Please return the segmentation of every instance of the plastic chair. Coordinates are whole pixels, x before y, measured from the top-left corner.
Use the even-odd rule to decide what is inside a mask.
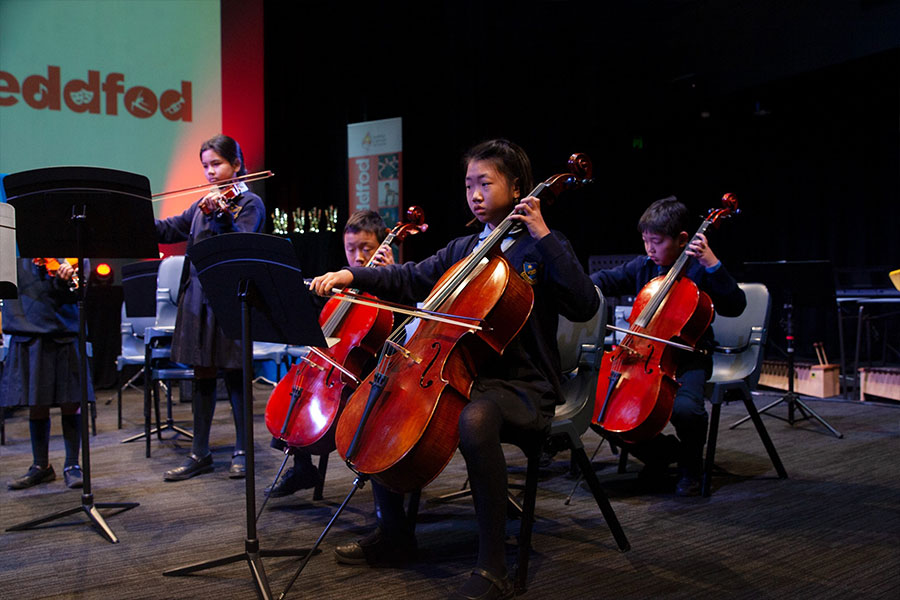
[[[518,546],[518,562],[515,582],[517,593],[526,591],[528,567],[535,508],[540,456],[547,443],[559,448],[569,448],[573,463],[577,465],[589,485],[595,500],[620,550],[627,551],[630,545],[586,454],[581,436],[588,429],[594,408],[598,374],[603,350],[603,341],[606,331],[606,302],[598,289],[601,300],[600,309],[590,321],[576,324],[560,316],[557,338],[565,380],[561,388],[564,403],[557,408],[546,435],[541,434],[508,441],[520,447],[528,458]]]
[[[557,448],[570,450],[573,462],[582,472],[607,523],[621,551],[629,550],[630,545],[605,493],[602,489],[581,441],[581,435],[588,429],[593,412],[600,361],[602,356],[607,313],[605,300],[598,289],[601,300],[599,309],[592,319],[584,323],[574,323],[560,316],[557,337],[564,380],[561,386],[563,403],[558,406],[547,430],[532,432],[500,440],[519,447],[527,457],[526,478],[524,486],[509,484],[510,489],[524,488],[521,506],[512,497],[509,502],[521,513],[516,578],[515,582],[517,593],[526,591],[527,575],[541,454],[548,443]],[[430,502],[444,502],[471,494],[464,486],[463,490],[431,499]]]
[[[291,358],[288,353],[288,345],[270,342],[260,342],[254,341],[252,357],[254,362],[269,361],[273,361],[276,365],[276,382],[267,382],[273,385],[281,379],[283,366],[287,369],[291,361]],[[266,381],[263,377],[258,377],[254,381],[262,379]]]
[[[122,428],[122,399],[123,391],[129,387],[138,390],[133,381],[145,374],[145,348],[144,335],[145,329],[155,323],[155,317],[129,317],[126,313],[126,308],[123,303],[121,314],[121,351],[116,360],[116,366],[118,377],[117,402],[118,406],[117,425],[118,430]],[[121,383],[124,367],[140,364],[140,370],[125,382]]]
[[[191,367],[171,362],[171,342],[174,332],[181,275],[184,263],[184,256],[168,256],[160,262],[157,278],[156,315],[153,325],[144,329],[144,358],[146,373],[144,389],[145,407],[144,405],[145,432],[121,441],[125,443],[146,437],[146,457],[151,457],[150,437],[154,432],[162,442],[162,430],[171,429],[189,438],[193,437],[191,432],[175,424],[172,415],[171,388],[166,385],[167,418],[165,423],[161,423],[159,392],[159,383],[177,380],[192,380],[194,375]],[[151,396],[156,415],[156,427],[151,430],[150,425]]]
[[[756,388],[760,375],[771,307],[771,297],[765,285],[758,283],[738,283],[747,296],[747,306],[740,316],[731,318],[716,316],[713,327],[718,346],[713,353],[713,373],[706,386],[707,397],[712,404],[704,469],[701,488],[702,496],[710,496],[710,486],[715,454],[721,407],[727,392],[735,390],[739,393],[774,466],[780,478],[787,478],[787,474],[754,404],[751,391]]]

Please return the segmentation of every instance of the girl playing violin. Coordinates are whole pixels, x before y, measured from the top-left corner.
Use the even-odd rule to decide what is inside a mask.
[[[374,269],[351,267],[315,278],[310,287],[321,295],[350,285],[383,298],[411,303],[425,299],[443,273],[474,250],[515,208],[518,225],[500,245],[514,272],[527,281],[534,289],[534,307],[523,328],[507,347],[503,355],[489,362],[474,380],[469,400],[459,419],[460,449],[465,459],[471,487],[479,533],[476,567],[456,593],[456,598],[475,599],[511,598],[514,592],[507,570],[504,548],[507,494],[507,468],[501,445],[501,433],[540,431],[547,425],[559,399],[560,361],[555,337],[560,313],[572,321],[584,321],[592,317],[599,307],[599,298],[565,237],[546,226],[538,197],[523,197],[532,187],[531,164],[523,149],[507,140],[497,139],[478,144],[464,155],[466,197],[469,208],[483,230],[456,239],[431,257],[419,262]],[[337,562],[349,564],[389,564],[413,559],[417,549],[412,523],[405,517],[401,496],[372,481],[378,528],[361,540],[335,548]]]
[[[17,266],[18,298],[3,300],[2,321],[4,333],[11,335],[9,351],[3,365],[0,381],[0,411],[9,406],[28,406],[33,463],[25,475],[8,482],[9,489],[23,489],[55,480],[56,474],[49,460],[50,423],[49,408],[56,406],[60,407],[65,456],[63,475],[67,488],[81,488],[83,482],[79,459],[81,437],[79,355],[77,339],[79,324],[77,297],[69,283],[75,278],[75,269],[67,262],[61,261],[54,277],[31,259],[19,258]],[[87,385],[88,401],[93,401],[93,385]]]
[[[194,417],[192,451],[182,465],[165,473],[164,479],[168,481],[182,480],[214,470],[209,444],[209,437],[216,400],[216,378],[219,371],[223,374],[231,403],[236,432],[236,440],[228,477],[241,478],[246,474],[245,451],[245,425],[243,416],[242,355],[240,342],[226,337],[217,323],[198,278],[196,268],[186,259],[182,278],[172,349],[172,361],[193,366],[195,381],[193,404]],[[232,232],[261,232],[265,219],[265,207],[259,196],[248,191],[240,192],[224,201],[220,192],[216,189],[194,203],[180,215],[156,221],[159,241],[163,243],[187,242],[188,249],[196,242],[218,234]],[[200,161],[208,181],[213,184],[246,174],[244,159],[238,143],[228,136],[218,135],[201,144]]]
[[[615,268],[593,272],[590,277],[606,296],[635,295],[652,279],[666,274],[684,250],[692,258],[685,268],[684,274],[712,299],[717,313],[730,317],[740,315],[747,303],[744,293],[713,252],[704,233],[689,241],[689,215],[687,207],[673,196],[653,202],[645,211],[637,224],[647,254]],[[676,378],[680,386],[675,396],[671,421],[679,438],[661,434],[648,441],[626,446],[629,451],[646,464],[638,479],[650,490],[665,485],[665,476],[671,462],[678,461],[680,474],[675,493],[680,496],[699,496],[703,448],[706,437],[708,418],[704,402],[704,385],[712,370],[712,362],[709,356],[693,353],[682,353],[679,358]],[[712,329],[708,329],[697,345],[708,348],[713,346]]]

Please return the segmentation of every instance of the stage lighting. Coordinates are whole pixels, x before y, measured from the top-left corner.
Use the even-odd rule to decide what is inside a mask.
[[[113,273],[112,268],[107,262],[101,262],[96,264],[93,270],[91,278],[92,283],[99,285],[109,284],[113,278]]]

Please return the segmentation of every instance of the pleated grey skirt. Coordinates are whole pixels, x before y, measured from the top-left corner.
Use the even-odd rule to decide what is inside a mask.
[[[64,403],[79,403],[81,399],[81,391],[78,362],[79,358],[77,338],[54,338],[46,337],[22,338],[18,342],[13,336],[0,377],[0,406],[58,406]],[[88,382],[87,391],[88,401],[94,401],[93,387],[90,382],[90,373],[88,369]]]
[[[219,325],[198,281],[191,279],[187,285],[178,307],[172,346],[172,359],[176,362],[194,367],[216,367],[226,369],[238,369],[242,367],[243,356],[241,343],[226,336]]]

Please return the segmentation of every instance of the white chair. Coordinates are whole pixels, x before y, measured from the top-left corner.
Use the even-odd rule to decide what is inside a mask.
[[[150,438],[154,432],[162,442],[162,430],[170,429],[189,438],[193,437],[191,432],[175,424],[173,419],[170,382],[176,380],[193,380],[193,371],[191,367],[171,362],[171,343],[174,332],[181,276],[184,263],[184,256],[167,256],[160,263],[157,278],[156,305],[156,314],[153,325],[145,328],[144,335],[145,368],[146,372],[144,391],[144,412],[145,422],[144,433],[127,438],[122,443],[130,442],[145,437],[146,447],[145,455],[149,458],[151,454]],[[167,418],[165,423],[161,423],[159,388],[161,383],[166,383]],[[156,427],[151,430],[151,396],[156,415]]]
[[[117,428],[122,429],[122,399],[123,391],[129,387],[138,390],[133,381],[145,374],[145,348],[144,335],[145,329],[155,323],[155,317],[129,317],[126,313],[126,308],[123,303],[121,314],[121,348],[120,353],[116,360],[116,366],[119,382],[117,393],[118,408],[117,423]],[[127,366],[140,365],[140,370],[122,384],[123,371]]]
[[[758,283],[739,283],[747,298],[747,305],[741,316],[730,318],[717,315],[713,325],[713,330],[718,344],[713,355],[713,373],[706,386],[707,397],[712,404],[704,469],[701,490],[702,496],[709,496],[711,479],[714,462],[721,407],[727,392],[733,390],[739,393],[774,466],[780,479],[787,478],[787,474],[755,406],[751,392],[758,384],[767,332],[771,303],[770,295],[765,285]]]

